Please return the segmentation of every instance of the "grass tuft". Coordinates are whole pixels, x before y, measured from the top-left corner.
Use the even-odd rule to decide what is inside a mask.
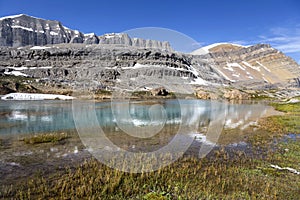
[[[40,134],[28,137],[21,139],[27,144],[31,144],[48,143],[56,143],[60,141],[64,140],[68,138],[68,134],[66,133],[47,133],[45,134]]]

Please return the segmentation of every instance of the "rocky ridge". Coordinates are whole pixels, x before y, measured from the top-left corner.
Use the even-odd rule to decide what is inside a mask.
[[[168,42],[164,42],[152,40],[148,40],[139,38],[130,38],[127,34],[123,33],[112,33],[99,36],[93,33],[89,34],[85,34],[81,32],[76,30],[72,30],[62,25],[61,22],[54,20],[47,20],[33,17],[23,14],[11,16],[0,18],[0,46],[20,47],[28,45],[39,46],[47,45],[51,44],[70,43],[98,44],[119,44],[131,46],[135,47],[148,48],[157,48],[163,50],[170,51],[172,50]]]
[[[4,47],[0,47],[0,72],[5,75],[20,75],[35,78],[49,82],[64,84],[68,86],[73,86],[82,82],[92,88],[100,88],[113,87],[116,83],[125,84],[125,87],[132,85],[132,87],[143,84],[135,79],[152,80],[156,79],[161,80],[167,77],[176,78],[179,85],[188,84],[192,84],[196,81],[202,81],[203,84],[207,80],[217,83],[221,83],[225,80],[213,70],[206,61],[199,61],[197,65],[193,66],[193,58],[189,55],[172,52],[168,52],[154,48],[141,49],[141,48],[123,45],[112,45],[108,44],[96,45],[74,44],[59,44],[55,45],[40,47],[32,47],[28,46],[20,48]]]
[[[267,44],[259,44],[246,47],[229,44],[220,44],[218,45],[214,45],[210,48],[205,48],[202,51],[208,50],[207,55],[215,69],[226,79],[237,85],[242,85],[254,83],[259,83],[267,85],[282,83],[284,85],[291,85],[299,87],[300,67],[295,61],[281,52]],[[199,50],[192,53],[195,55],[195,59],[203,59],[203,53]]]
[[[23,15],[0,18],[0,76],[20,76],[32,78],[47,85],[53,85],[65,87],[86,87],[91,90],[107,89],[112,90],[118,87],[130,90],[134,90],[138,87],[143,90],[155,82],[159,87],[172,84],[175,91],[182,91],[189,90],[189,94],[194,92],[187,88],[198,91],[197,96],[207,99],[215,99],[219,96],[208,90],[197,90],[199,86],[208,88],[212,87],[228,86],[240,89],[248,88],[263,89],[273,89],[279,87],[300,87],[300,67],[296,62],[279,51],[266,44],[259,44],[247,47],[228,43],[214,44],[189,54],[173,51],[168,42],[131,38],[127,34],[119,33],[106,34],[101,36],[93,34],[84,34],[78,31],[67,28],[57,21],[46,20]],[[220,95],[231,100],[232,96],[236,96],[240,99],[247,99],[248,95],[240,94],[235,91]],[[14,91],[18,90],[11,87]]]

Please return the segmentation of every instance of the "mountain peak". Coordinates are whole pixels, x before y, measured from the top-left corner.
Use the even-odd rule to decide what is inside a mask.
[[[207,46],[202,47],[193,51],[191,54],[196,55],[200,55],[214,52],[227,51],[239,50],[240,49],[249,47],[250,46],[245,46],[237,44],[231,43],[227,43],[224,42],[220,43],[214,43]]]
[[[0,46],[7,46],[18,47],[30,45],[37,46],[42,46],[50,44],[71,43],[98,44],[118,44],[145,48],[149,48],[164,49],[168,51],[172,51],[170,44],[160,41],[148,41],[142,39],[138,42],[133,41],[127,34],[123,33],[111,33],[100,36],[98,36],[94,33],[90,34],[85,34],[77,30],[73,30],[62,25],[60,21],[54,20],[49,20],[35,17],[24,14],[19,14],[17,15],[7,16],[0,18],[0,29],[1,35],[0,42]]]

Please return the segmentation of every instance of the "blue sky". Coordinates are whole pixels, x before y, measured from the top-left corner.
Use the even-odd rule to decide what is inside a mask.
[[[99,0],[72,1],[66,0],[28,0],[24,1],[16,0],[0,0],[0,16],[10,15],[23,13],[34,16],[47,19],[58,20],[68,27],[73,29],[77,29],[85,33],[94,32],[99,35],[112,32],[121,32],[135,28],[148,27],[160,27],[174,30],[184,34],[196,41],[200,46],[218,42],[233,42],[246,45],[258,43],[268,43],[292,57],[300,64],[300,1],[296,0],[253,0],[249,1],[237,0],[220,1],[210,0],[205,1],[199,0],[187,0],[183,1],[165,0],[126,0],[103,1]],[[178,38],[168,37],[172,39],[178,40]],[[184,45],[185,41],[180,44]]]

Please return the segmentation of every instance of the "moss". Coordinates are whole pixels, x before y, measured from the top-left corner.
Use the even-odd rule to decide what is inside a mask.
[[[68,138],[68,135],[65,133],[48,133],[46,134],[40,134],[28,137],[21,139],[27,144],[31,144],[48,143],[56,143],[60,141],[64,140]]]

